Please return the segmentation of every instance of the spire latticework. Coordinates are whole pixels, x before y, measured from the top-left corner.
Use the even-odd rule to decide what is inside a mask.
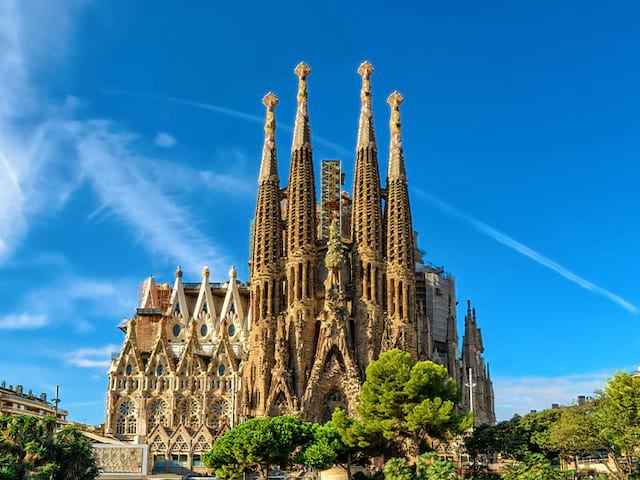
[[[401,137],[401,127],[399,107],[404,98],[397,92],[392,92],[387,101],[391,108],[390,123],[390,139],[387,187],[386,224],[387,295],[388,315],[384,341],[387,346],[401,348],[412,352],[416,352],[415,298],[415,269],[412,221]],[[394,330],[394,334],[389,333],[389,329]]]
[[[314,308],[316,276],[316,205],[314,172],[307,105],[307,78],[311,70],[307,64],[299,63],[294,71],[298,78],[297,106],[293,138],[289,179],[287,190],[286,239],[286,261],[285,266],[287,290],[287,314],[290,324],[288,330],[292,347],[292,362],[295,372],[292,380],[298,397],[302,397],[307,379],[307,371],[311,366],[313,354],[313,344],[309,341],[305,341],[305,337],[314,324]]]
[[[266,109],[265,134],[260,171],[253,233],[250,282],[251,288],[252,328],[260,332],[261,338],[273,338],[276,330],[276,321],[282,302],[282,226],[280,202],[281,197],[280,190],[275,142],[275,108],[279,99],[271,92],[262,99]],[[252,415],[260,415],[265,413],[265,404],[271,384],[271,372],[274,360],[274,342],[262,342],[251,348],[245,373],[247,384],[249,388],[247,392],[246,413]]]
[[[352,210],[352,236],[355,265],[356,309],[364,314],[365,322],[356,323],[356,354],[360,364],[365,365],[377,357],[379,352],[382,333],[384,267],[383,262],[383,226],[381,193],[378,160],[372,113],[371,76],[374,70],[370,63],[364,61],[357,70],[362,79],[362,85],[360,95],[361,101],[356,152]]]

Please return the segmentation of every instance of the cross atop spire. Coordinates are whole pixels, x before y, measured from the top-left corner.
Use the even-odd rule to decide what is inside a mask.
[[[266,116],[264,129],[265,131],[265,139],[263,148],[261,165],[259,178],[259,182],[268,180],[272,177],[278,177],[275,143],[275,127],[276,127],[274,110],[278,102],[277,96],[270,92],[265,95],[262,101],[266,108]]]
[[[310,131],[307,108],[307,101],[308,95],[306,78],[310,74],[311,70],[309,66],[303,62],[300,62],[293,71],[298,78],[297,108],[294,127],[294,133],[293,138],[292,151],[304,147],[311,148]]]
[[[401,126],[399,106],[405,100],[399,92],[395,91],[388,97],[387,102],[391,106],[390,127],[391,136],[390,145],[388,173],[388,179],[401,179],[406,181],[406,174],[403,154],[403,150],[401,136]]]
[[[362,78],[362,84],[360,96],[361,98],[361,108],[357,140],[357,149],[365,148],[369,146],[375,147],[375,138],[371,107],[371,90],[370,77],[374,70],[373,66],[366,61],[361,63],[357,71]]]

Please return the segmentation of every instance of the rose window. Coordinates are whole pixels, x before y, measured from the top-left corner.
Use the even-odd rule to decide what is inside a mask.
[[[220,416],[227,415],[229,411],[229,403],[225,400],[218,400],[214,405],[213,410],[216,415]]]
[[[160,399],[155,399],[151,404],[149,408],[148,425],[149,425],[148,429],[150,432],[152,428],[159,424],[167,426],[167,416],[168,408],[167,404],[164,400]]]

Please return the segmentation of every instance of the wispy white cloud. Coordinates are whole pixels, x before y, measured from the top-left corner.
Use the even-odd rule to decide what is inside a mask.
[[[526,376],[522,377],[497,377],[493,379],[495,395],[495,403],[496,417],[499,421],[511,418],[515,413],[523,415],[533,410],[541,410],[550,408],[553,403],[557,403],[561,405],[568,405],[575,401],[579,395],[592,396],[596,390],[602,389],[606,383],[606,379],[614,373],[613,371],[601,371],[590,373],[551,377]]]
[[[155,183],[143,166],[154,165],[156,173],[160,165],[165,169],[155,177],[171,178],[178,171],[210,189],[226,194],[245,195],[249,190],[246,180],[231,168],[225,172],[201,171],[137,154],[138,136],[106,120],[82,120],[82,103],[71,96],[61,104],[53,103],[41,93],[34,79],[39,69],[51,59],[43,56],[42,45],[46,45],[51,58],[63,57],[66,51],[66,39],[72,28],[79,0],[68,0],[63,7],[50,8],[47,2],[30,3],[9,0],[0,4],[0,264],[4,263],[24,237],[32,220],[39,215],[45,215],[63,206],[71,194],[80,186],[87,183],[92,187],[100,204],[97,209],[119,220],[130,229],[143,247],[153,254],[183,265],[186,271],[199,272],[203,264],[209,264],[214,271],[225,272],[228,267],[224,252],[199,229],[190,209],[178,203],[171,193],[167,181]],[[157,137],[158,143],[168,147],[176,142],[169,134],[163,133]],[[193,180],[180,183],[186,188],[193,188]],[[55,23],[59,28],[54,31],[42,26]]]
[[[187,207],[178,204],[173,198],[162,191],[149,175],[149,170],[144,170],[139,166],[156,163],[151,159],[138,155],[132,148],[131,143],[134,137],[128,132],[118,132],[112,124],[102,121],[70,122],[65,126],[74,137],[81,168],[82,178],[91,184],[101,204],[132,229],[141,243],[153,254],[181,263],[186,271],[197,272],[207,263],[216,271],[224,272],[226,267],[225,255],[198,228]],[[165,177],[173,178],[170,170],[164,170]]]
[[[82,275],[75,272],[64,256],[57,254],[49,254],[34,257],[32,265],[55,265],[56,275],[46,282],[37,282],[32,288],[21,291],[13,309],[0,316],[0,329],[9,330],[17,330],[36,329],[46,327],[58,327],[63,324],[71,331],[82,332],[95,330],[95,322],[97,318],[109,318],[115,321],[132,312],[137,303],[138,281],[122,276],[114,279]],[[18,263],[18,268],[25,266]]]
[[[114,344],[109,344],[101,347],[89,348],[82,348],[69,352],[64,355],[65,362],[70,365],[82,368],[108,368],[110,364],[111,354],[119,351],[119,347]]]
[[[146,93],[130,92],[112,89],[103,89],[103,92],[110,95],[127,96],[132,97],[152,99],[174,103],[180,105],[209,111],[224,115],[229,117],[251,122],[261,124],[265,121],[264,117],[248,113],[222,106],[208,103],[189,100],[172,96],[160,95]],[[318,144],[331,149],[338,155],[351,155],[354,153],[346,149],[340,145],[319,135],[313,134],[313,141]],[[293,126],[279,122],[277,127],[290,133],[293,132]]]
[[[168,133],[164,132],[158,132],[154,139],[155,146],[156,145],[163,148],[170,148],[175,146],[177,142],[174,136]]]
[[[11,314],[0,316],[0,330],[30,330],[42,328],[48,323],[47,318],[44,314],[38,314],[21,313],[17,314]]]
[[[630,302],[618,295],[578,275],[567,268],[498,230],[426,192],[419,189],[414,189],[415,193],[429,201],[443,211],[467,224],[479,232],[483,234],[556,273],[568,280],[587,290],[610,300],[631,313],[635,314],[639,312],[638,308]]]

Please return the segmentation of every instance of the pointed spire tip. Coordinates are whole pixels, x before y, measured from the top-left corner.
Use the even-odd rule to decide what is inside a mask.
[[[302,62],[301,62],[295,67],[294,71],[297,76],[301,79],[303,79],[307,77],[311,72],[311,68],[306,63]]]
[[[404,97],[397,91],[393,91],[389,96],[387,100],[387,103],[394,109],[398,109],[400,104],[402,104],[404,100]]]
[[[279,102],[279,100],[277,96],[272,92],[268,92],[263,98],[262,103],[268,108],[272,108],[276,106]]]
[[[365,60],[360,65],[357,71],[359,75],[363,77],[367,77],[371,75],[375,70],[373,66],[369,62]]]

